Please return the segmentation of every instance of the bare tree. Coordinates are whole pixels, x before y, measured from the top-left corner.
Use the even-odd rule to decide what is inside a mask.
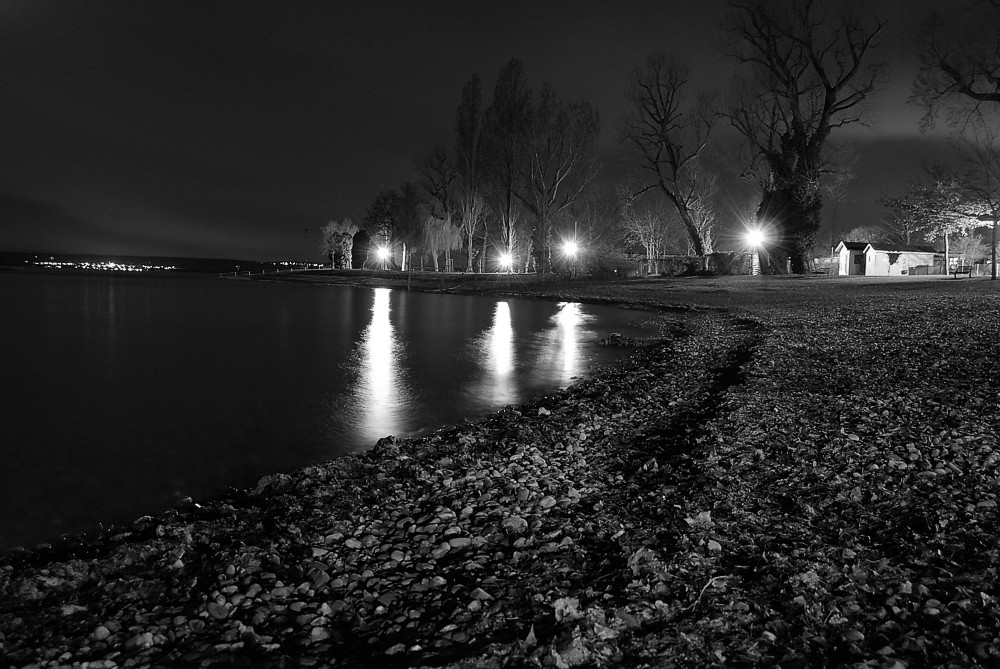
[[[485,113],[482,140],[482,148],[484,159],[484,184],[485,198],[498,219],[501,251],[509,254],[513,252],[516,234],[515,228],[519,220],[521,211],[521,201],[518,197],[520,166],[526,154],[531,94],[524,81],[523,63],[513,58],[500,72],[495,86],[493,102]]]
[[[559,99],[552,88],[547,84],[541,88],[537,103],[530,108],[527,149],[524,161],[519,164],[520,173],[519,188],[515,191],[518,197],[535,218],[533,245],[539,271],[543,274],[549,269],[550,231],[553,217],[574,203],[597,172],[596,143],[599,132],[598,115],[588,103],[567,103]]]
[[[481,272],[485,254],[486,224],[486,210],[482,187],[484,172],[482,141],[484,123],[480,80],[478,74],[474,74],[462,89],[461,101],[457,111],[455,152],[456,158],[456,196],[459,220],[466,240],[466,248],[469,255],[469,268],[473,268],[474,239],[481,228],[484,247],[478,258]]]
[[[717,116],[712,109],[712,98],[704,96],[695,100],[688,99],[686,90],[691,69],[674,56],[658,52],[649,56],[645,66],[634,69],[627,95],[632,107],[631,113],[622,124],[619,133],[619,140],[636,150],[641,155],[641,165],[656,182],[641,189],[657,188],[673,203],[689,237],[695,255],[704,255],[713,252],[712,230],[715,219],[711,206],[710,192],[715,180],[707,174],[701,160],[711,137]]]
[[[989,225],[991,230],[991,279],[997,280],[997,229],[1000,222],[1000,130],[998,132],[997,113],[995,109],[992,113],[980,113],[966,125],[961,136],[963,152],[967,169],[963,182],[967,199],[967,212],[984,225]]]
[[[908,194],[898,197],[881,196],[878,200],[885,209],[886,213],[883,222],[883,227],[888,234],[891,241],[906,245],[912,244],[914,239],[922,233],[922,223],[919,217],[912,194]]]
[[[727,112],[734,127],[743,135],[754,157],[763,162],[762,200],[756,217],[772,229],[766,249],[770,271],[783,271],[788,259],[795,274],[805,272],[820,222],[823,177],[826,168],[824,153],[834,129],[865,122],[866,103],[879,85],[882,68],[868,61],[886,22],[873,11],[853,3],[839,4],[817,0],[779,0],[765,4],[752,0],[731,0],[732,11],[727,24],[728,52],[744,66],[735,95],[737,103]]]
[[[426,196],[426,200],[431,208],[431,214],[440,218],[450,218],[456,209],[455,184],[458,175],[454,162],[451,158],[446,145],[438,144],[430,152],[418,166],[418,170],[421,176],[420,186]]]
[[[641,195],[636,195],[635,185],[627,181],[617,187],[620,204],[620,214],[626,241],[643,247],[646,256],[648,273],[655,273],[657,260],[665,256],[688,236],[681,234],[678,240],[678,234],[683,232],[682,224],[677,221],[679,217],[674,209],[672,219],[669,211],[661,201],[660,206],[653,203],[643,203]]]

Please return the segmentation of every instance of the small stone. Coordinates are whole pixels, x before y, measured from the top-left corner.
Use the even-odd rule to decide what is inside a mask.
[[[472,539],[468,537],[454,537],[449,539],[447,543],[452,548],[461,548],[466,547],[472,544]]]
[[[854,642],[859,642],[864,640],[865,636],[861,631],[855,629],[851,629],[844,634],[844,638],[849,641]]]
[[[488,593],[481,588],[477,587],[470,592],[470,597],[474,600],[488,600],[494,597]]]
[[[98,641],[103,641],[107,639],[111,634],[109,629],[103,625],[97,626],[92,634],[93,638]]]
[[[125,646],[127,647],[150,648],[153,644],[153,634],[149,632],[146,632],[137,634],[126,641]]]
[[[317,642],[325,640],[331,638],[331,633],[327,628],[323,627],[313,627],[310,633],[310,638],[312,642]]]
[[[310,573],[310,581],[314,590],[318,590],[327,584],[331,579],[330,575],[325,571],[316,569]]]
[[[501,523],[502,528],[511,534],[516,535],[524,534],[528,529],[528,523],[524,518],[517,516],[512,516],[504,519]]]
[[[539,507],[543,509],[547,509],[555,506],[557,502],[555,498],[551,496],[544,496],[539,502]]]
[[[225,619],[228,615],[228,610],[224,603],[212,602],[208,603],[206,608],[210,616],[216,619]]]

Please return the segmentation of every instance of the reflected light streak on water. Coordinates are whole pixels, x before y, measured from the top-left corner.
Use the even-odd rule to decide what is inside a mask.
[[[498,302],[495,309],[493,324],[490,332],[489,345],[493,368],[498,380],[509,378],[514,366],[514,341],[509,304],[505,302]]]
[[[400,375],[398,360],[400,346],[390,315],[390,288],[375,288],[371,320],[364,333],[362,341],[361,375],[356,394],[356,404],[362,425],[372,441],[389,434],[398,434],[403,431],[406,394]]]
[[[515,344],[509,304],[503,301],[497,303],[494,312],[493,323],[484,340],[488,371],[492,374],[492,379],[487,379],[485,385],[489,392],[487,394],[490,402],[497,404],[506,404],[512,402],[515,396],[512,381],[512,377],[515,366],[515,357],[514,352]]]
[[[559,312],[554,316],[559,328],[563,382],[568,384],[571,378],[580,372],[579,366],[580,330],[584,320],[579,303],[559,303]]]

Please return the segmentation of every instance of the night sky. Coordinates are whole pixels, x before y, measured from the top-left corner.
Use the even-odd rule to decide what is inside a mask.
[[[725,88],[732,78],[731,63],[712,47],[727,4],[723,0],[596,2],[590,0],[511,2],[301,2],[0,0],[0,249],[267,259],[319,259],[319,228],[332,217],[360,220],[377,191],[417,177],[414,164],[438,142],[452,144],[455,113],[462,86],[475,70],[483,78],[484,102],[489,103],[496,74],[511,57],[521,57],[533,88],[548,80],[563,98],[591,101],[603,119],[601,145],[615,166],[616,128],[626,108],[624,94],[630,69],[655,49],[680,53],[693,67],[696,88]],[[904,104],[916,66],[913,35],[922,10],[904,2],[879,56],[892,66],[875,127],[850,130],[861,154],[847,199],[826,211],[831,223],[842,230],[878,221],[882,210],[874,201],[880,192],[897,193],[939,153],[943,135],[918,135],[919,109]]]

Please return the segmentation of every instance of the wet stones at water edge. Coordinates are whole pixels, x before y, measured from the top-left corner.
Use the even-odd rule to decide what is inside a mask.
[[[597,343],[601,346],[610,347],[625,347],[629,348],[633,347],[650,346],[659,342],[660,338],[650,338],[630,337],[617,333],[613,333],[608,337],[602,339]]]

